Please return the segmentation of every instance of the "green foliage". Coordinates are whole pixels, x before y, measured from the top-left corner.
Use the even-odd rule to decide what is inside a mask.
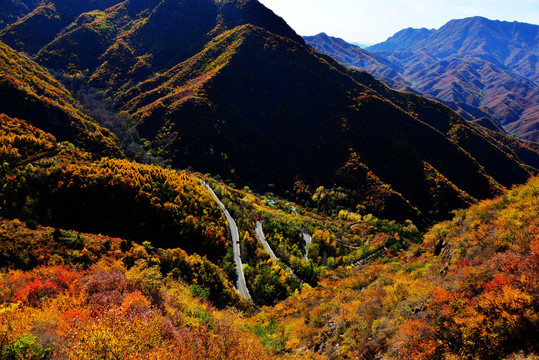
[[[38,224],[35,220],[31,219],[27,219],[25,223],[28,228],[33,230],[37,229]]]
[[[210,292],[209,290],[202,287],[196,284],[194,284],[190,286],[190,291],[192,296],[195,297],[207,299],[209,298]]]
[[[250,293],[256,303],[266,305],[272,305],[276,304],[278,300],[285,299],[288,295],[290,293],[299,288],[299,282],[288,273],[269,259],[268,262],[256,265],[256,268],[246,267],[245,270],[245,274],[246,280],[250,286]]]
[[[10,360],[15,360],[23,358],[30,360],[39,360],[48,358],[51,351],[51,349],[45,348],[39,343],[34,335],[29,334],[25,334],[19,338],[16,342],[8,346],[3,350],[1,354],[3,359]]]

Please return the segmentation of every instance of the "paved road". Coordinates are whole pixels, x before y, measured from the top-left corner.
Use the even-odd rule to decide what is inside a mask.
[[[368,261],[376,256],[377,256],[383,252],[389,250],[385,247],[382,249],[380,249],[374,253],[352,264],[351,265],[355,267],[361,265],[367,261]]]
[[[229,224],[232,240],[234,256],[234,259],[236,267],[237,279],[235,287],[239,294],[247,299],[251,299],[246,283],[243,271],[243,265],[241,260],[239,240],[239,234],[237,226],[234,220],[224,205],[219,199],[211,187],[203,180],[201,180],[204,185],[210,192],[213,197],[218,204],[221,209],[224,213]]]
[[[281,262],[279,262],[279,260],[274,253],[268,243],[263,232],[262,225],[262,221],[258,221],[255,225],[255,235],[258,240],[263,246],[266,252],[268,252],[271,258],[277,263],[278,263],[287,271],[293,276],[297,279],[299,279],[287,265]]]
[[[255,233],[256,237],[260,243],[262,243],[263,246],[265,250],[275,262],[279,261],[269,245],[269,244],[265,238],[262,227],[262,221],[258,221],[255,225]]]
[[[346,247],[353,249],[359,249],[362,247],[356,246],[349,245],[343,242],[336,240],[336,242]]]
[[[302,232],[303,241],[302,242],[302,246],[303,260],[308,260],[308,253],[307,246],[312,243],[312,238],[310,234],[303,230],[301,230]]]

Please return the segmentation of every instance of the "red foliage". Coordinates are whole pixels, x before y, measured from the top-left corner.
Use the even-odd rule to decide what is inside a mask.
[[[88,301],[92,308],[97,311],[114,306],[120,307],[124,299],[125,292],[127,285],[127,280],[123,271],[118,269],[107,270],[96,273],[94,276],[90,278],[86,285],[86,289],[88,296]]]
[[[501,290],[503,287],[511,283],[512,279],[505,274],[496,274],[493,279],[485,284],[484,287],[485,292],[492,292]]]
[[[13,300],[14,302],[19,301],[26,303],[32,306],[36,306],[44,299],[42,298],[52,297],[58,294],[60,289],[55,283],[48,279],[44,281],[40,278],[37,278],[32,281],[26,284],[16,295]]]

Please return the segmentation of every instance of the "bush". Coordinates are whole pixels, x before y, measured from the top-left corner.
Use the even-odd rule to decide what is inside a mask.
[[[201,298],[208,299],[210,294],[210,291],[207,289],[203,287],[196,284],[193,284],[190,288],[190,292],[192,296]]]
[[[6,347],[5,351],[1,353],[2,357],[0,358],[8,360],[25,359],[31,360],[36,359],[43,359],[47,358],[51,350],[49,348],[45,348],[38,342],[36,337],[30,334],[27,334],[22,336],[14,343]]]
[[[32,219],[29,219],[25,221],[27,227],[32,230],[36,230],[38,225],[37,221],[36,221]]]

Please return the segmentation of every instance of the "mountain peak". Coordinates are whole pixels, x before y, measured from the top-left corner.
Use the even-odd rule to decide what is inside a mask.
[[[461,19],[454,19],[437,29],[422,29],[406,28],[396,33],[386,41],[367,48],[376,57],[379,63],[357,63],[356,57],[344,56],[338,58],[349,66],[355,66],[373,73],[391,86],[393,81],[414,86],[415,90],[432,96],[444,102],[470,120],[486,116],[490,117],[504,126],[505,130],[525,140],[539,141],[539,64],[537,60],[537,52],[539,48],[539,26],[527,23],[491,20],[482,16],[474,16]],[[336,53],[330,44],[324,48],[318,47],[320,51],[330,54]]]
[[[420,28],[419,29],[410,27],[399,31],[389,38],[384,42],[369,47],[368,46],[366,50],[373,52],[402,51],[406,51],[410,47],[419,42],[427,38],[435,31],[434,29]]]

